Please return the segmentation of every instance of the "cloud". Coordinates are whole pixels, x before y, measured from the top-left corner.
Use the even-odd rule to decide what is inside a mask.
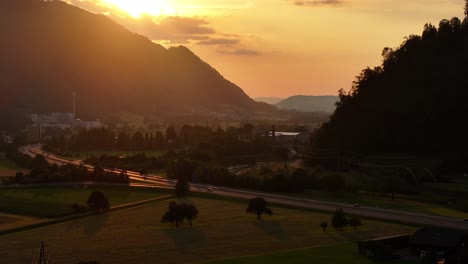
[[[215,45],[228,46],[237,45],[241,43],[240,39],[224,38],[208,38],[210,39],[202,40],[197,42],[198,45]]]
[[[105,14],[110,18],[132,31],[145,36],[155,42],[166,45],[184,45],[191,44],[203,46],[215,46],[223,50],[223,53],[242,56],[254,56],[260,54],[257,51],[245,48],[242,44],[245,36],[221,33],[216,31],[209,20],[205,17],[177,16],[154,16],[142,14],[137,19],[118,9],[113,8],[103,4],[101,0],[67,0],[67,2],[92,12],[94,13]],[[241,4],[236,0],[219,0],[219,5],[229,5],[232,9],[234,4]],[[242,2],[242,6],[246,3]]]
[[[321,6],[325,5],[334,6],[338,6],[344,4],[344,1],[340,0],[304,0],[306,1],[298,0],[294,0],[289,2],[293,2],[296,6]]]
[[[99,14],[103,14],[108,13],[112,11],[109,7],[101,5],[98,4],[92,1],[74,0],[67,0],[66,2],[73,5],[78,6],[83,9],[87,10],[91,12]]]
[[[241,49],[227,50],[223,50],[219,51],[220,53],[229,55],[242,56],[257,56],[261,55],[261,52],[251,49],[239,48]]]
[[[174,16],[162,17],[157,20],[150,16],[142,16],[138,19],[134,19],[129,17],[122,18],[112,16],[111,18],[115,20],[119,23],[125,26],[132,31],[136,32],[143,35],[156,42],[164,42],[174,44],[187,44],[194,40],[207,40],[211,38],[209,37],[218,33],[211,27],[209,22],[201,18],[191,17],[184,17]]]

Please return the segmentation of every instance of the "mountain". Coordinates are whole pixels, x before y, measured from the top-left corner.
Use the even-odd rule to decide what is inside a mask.
[[[275,104],[285,99],[286,98],[272,97],[257,97],[252,99],[254,99],[254,100],[258,102],[262,102],[274,105]]]
[[[224,78],[214,69],[185,47],[181,46],[167,49],[140,35],[130,32],[120,25],[103,15],[97,15],[60,1],[24,0],[5,0],[0,2],[0,94],[0,128],[11,126],[20,119],[24,119],[25,114],[35,112],[71,111],[73,91],[77,96],[77,116],[82,117],[100,117],[108,113],[125,112],[144,114],[158,114],[164,112],[189,112],[194,111],[243,112],[270,111],[275,107],[253,101],[237,86]]]
[[[334,148],[364,153],[413,153],[423,155],[440,154],[444,153],[458,157],[464,164],[466,173],[468,166],[468,51],[468,18],[461,22],[457,17],[450,20],[441,20],[437,28],[430,24],[426,24],[421,35],[411,35],[396,49],[387,48],[383,49],[383,63],[377,67],[364,69],[357,78],[349,92],[340,91],[340,101],[329,122],[323,125],[316,135],[315,144],[322,148]]]
[[[283,109],[290,109],[308,112],[316,112],[318,111],[332,113],[335,109],[335,104],[340,99],[336,96],[310,96],[298,95],[296,96],[292,96],[275,104],[278,108]]]

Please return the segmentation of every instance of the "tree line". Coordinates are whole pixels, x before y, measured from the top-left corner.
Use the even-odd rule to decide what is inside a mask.
[[[177,131],[174,126],[168,126],[164,134],[161,132],[149,133],[136,132],[131,135],[122,132],[116,133],[107,129],[100,129],[82,130],[77,134],[68,139],[63,136],[53,137],[45,144],[44,149],[51,152],[61,155],[70,156],[75,152],[111,150],[130,150],[137,151],[166,149],[169,150],[186,150],[187,154],[192,159],[208,162],[231,164],[247,163],[262,159],[275,160],[282,159],[282,152],[285,148],[270,137],[266,137],[264,132],[259,134],[254,133],[254,126],[249,123],[239,128],[229,127],[225,130],[220,128],[215,129],[204,126],[198,126],[184,125]]]
[[[3,183],[28,184],[58,182],[79,182],[88,181],[97,182],[118,183],[129,184],[129,177],[123,172],[117,173],[110,172],[105,170],[101,167],[96,167],[91,171],[82,165],[78,166],[70,163],[63,165],[51,164],[41,155],[37,155],[33,158],[27,155],[17,152],[8,154],[9,158],[22,167],[30,170],[29,174],[23,174],[23,172],[17,172],[16,176],[8,179]]]

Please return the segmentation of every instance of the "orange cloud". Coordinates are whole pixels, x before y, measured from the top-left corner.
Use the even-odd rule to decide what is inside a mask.
[[[295,0],[290,2],[293,2],[295,5],[300,6],[314,6],[327,5],[336,6],[341,5],[345,2],[344,1],[338,0],[311,0],[307,1]]]

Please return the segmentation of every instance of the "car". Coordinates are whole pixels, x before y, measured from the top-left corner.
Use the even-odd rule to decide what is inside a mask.
[[[354,203],[354,207],[360,207],[360,204],[356,203],[355,205]]]
[[[212,192],[213,190],[214,189],[210,187],[206,189],[209,191]]]

